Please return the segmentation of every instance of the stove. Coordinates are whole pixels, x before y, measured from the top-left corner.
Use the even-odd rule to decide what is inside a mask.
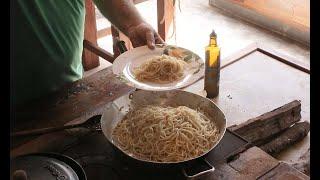
[[[170,171],[164,171],[157,169],[152,170],[148,169],[139,168],[134,165],[128,163],[120,158],[101,132],[92,132],[82,137],[76,142],[63,149],[60,153],[71,157],[81,164],[87,175],[88,180],[103,180],[142,179],[185,179],[180,169],[173,169]],[[203,158],[216,168],[220,165],[232,160],[237,154],[247,149],[251,145],[247,141],[232,132],[227,130],[224,136],[218,145],[209,153]],[[189,173],[198,168],[201,167],[201,161],[194,161],[186,171],[191,171]]]

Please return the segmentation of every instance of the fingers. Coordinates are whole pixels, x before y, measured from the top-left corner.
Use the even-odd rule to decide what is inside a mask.
[[[147,48],[153,49],[155,48],[155,44],[164,44],[164,42],[162,38],[160,36],[152,27],[147,24],[144,23],[134,27],[135,28],[131,28],[128,32],[128,35],[131,41],[133,46],[136,47],[146,45],[149,47]]]
[[[155,41],[154,32],[150,30],[146,32],[146,37],[147,45],[150,49],[154,49],[155,47]]]
[[[140,40],[136,38],[130,38],[131,44],[132,42],[133,47],[137,47],[145,45],[145,43]]]

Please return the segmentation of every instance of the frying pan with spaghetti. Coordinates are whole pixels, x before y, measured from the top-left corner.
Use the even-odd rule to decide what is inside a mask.
[[[205,155],[211,151],[220,141],[224,134],[226,129],[226,120],[224,115],[222,111],[210,100],[201,96],[188,92],[180,90],[160,91],[151,91],[139,90],[117,99],[113,102],[108,105],[105,111],[102,116],[101,121],[101,127],[104,134],[108,141],[113,145],[115,149],[136,162],[137,163],[158,168],[159,167],[170,167],[181,168],[184,173],[184,168],[187,164],[196,160],[201,160],[208,164],[205,159]],[[145,106],[165,106],[176,107],[183,106],[187,107],[191,109],[199,109],[207,115],[208,119],[213,122],[216,126],[219,132],[217,135],[217,140],[212,144],[210,148],[197,156],[192,158],[183,159],[178,161],[167,162],[165,161],[147,160],[136,156],[132,153],[129,153],[121,148],[113,136],[113,132],[116,126],[117,126],[130,110]],[[213,171],[213,167],[197,173],[193,176],[197,176],[208,172]]]

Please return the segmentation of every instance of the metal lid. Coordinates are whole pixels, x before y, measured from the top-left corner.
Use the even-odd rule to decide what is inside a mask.
[[[11,160],[11,165],[10,176],[13,177],[14,173],[18,174],[17,171],[20,175],[25,173],[28,180],[38,179],[53,180],[87,180],[83,170],[80,165],[70,158],[62,155],[49,153],[42,153],[40,154],[31,154],[27,155],[19,156]]]

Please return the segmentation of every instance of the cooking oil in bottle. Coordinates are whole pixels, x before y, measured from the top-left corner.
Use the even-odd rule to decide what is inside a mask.
[[[215,98],[219,93],[219,89],[220,69],[220,49],[217,44],[217,36],[214,30],[210,35],[210,41],[208,46],[206,47],[205,52],[205,78],[204,89],[206,90],[208,99],[209,98]]]

